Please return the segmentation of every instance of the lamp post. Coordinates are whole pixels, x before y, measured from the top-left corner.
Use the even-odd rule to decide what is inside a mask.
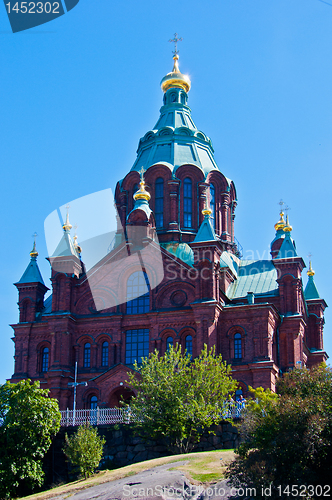
[[[76,390],[77,386],[82,385],[82,386],[86,386],[89,384],[86,382],[82,382],[78,383],[77,380],[77,360],[75,363],[75,375],[74,382],[67,383],[69,387],[74,387],[74,393],[73,412],[73,425],[75,425],[76,409]]]

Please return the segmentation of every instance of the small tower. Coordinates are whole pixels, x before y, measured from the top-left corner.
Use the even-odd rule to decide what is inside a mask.
[[[314,280],[315,273],[312,267],[311,259],[309,262],[309,270],[307,271],[308,281],[304,292],[304,296],[306,301],[309,316],[308,321],[308,325],[306,333],[306,342],[310,352],[308,363],[309,367],[318,362],[326,361],[327,357],[325,352],[323,350],[323,338],[324,316],[324,311],[327,306],[325,300],[320,297]]]
[[[32,322],[38,319],[38,314],[42,312],[44,305],[44,296],[47,290],[49,290],[45,285],[38,266],[37,261],[38,253],[36,249],[36,241],[34,238],[33,248],[30,253],[30,262],[18,283],[15,283],[19,293],[19,300],[18,302],[20,314],[19,318],[19,322]]]
[[[51,278],[53,291],[52,298],[52,311],[69,311],[71,307],[72,283],[72,279],[78,279],[83,270],[80,258],[80,253],[81,249],[77,243],[75,237],[73,243],[70,233],[72,226],[69,220],[69,206],[67,206],[66,222],[62,225],[64,233],[57,247],[52,256],[48,258],[52,268]]]
[[[154,239],[155,231],[155,222],[153,213],[149,205],[149,201],[151,197],[150,193],[146,191],[144,176],[145,171],[143,166],[140,171],[141,180],[139,189],[133,196],[135,203],[133,210],[128,214],[126,223],[127,237],[128,243],[134,246],[134,248],[142,246],[150,240]]]

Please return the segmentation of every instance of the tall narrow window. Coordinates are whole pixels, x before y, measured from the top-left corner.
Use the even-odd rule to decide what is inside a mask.
[[[91,351],[91,347],[90,343],[86,343],[84,346],[84,366],[85,368],[89,368],[90,367]]]
[[[164,182],[162,178],[158,178],[156,181],[155,186],[155,211],[156,223],[156,227],[159,228],[163,227],[163,221],[164,199]]]
[[[149,329],[137,329],[135,330],[130,330],[126,332],[126,364],[134,364],[135,360],[139,365],[142,361],[142,357],[148,356],[149,352]]]
[[[191,335],[187,335],[185,341],[185,347],[187,351],[187,355],[188,354],[192,356],[193,352],[193,346],[192,337]]]
[[[192,182],[190,178],[185,178],[187,179],[184,179],[183,187],[184,217],[184,227],[189,228],[193,227],[192,226]]]
[[[240,333],[236,333],[234,336],[234,358],[237,359],[241,359],[242,357],[242,338]]]
[[[97,408],[98,402],[97,396],[93,395],[92,397],[91,395],[90,402],[90,409],[93,410]]]
[[[168,338],[167,336],[166,343],[166,350],[169,350],[172,345],[173,347],[173,337],[169,336]]]
[[[213,228],[215,229],[216,227],[215,221],[216,221],[215,202],[215,188],[213,184],[211,184],[210,187],[210,199],[209,204],[210,202],[210,208],[212,212],[211,215],[211,220]]]
[[[48,371],[49,355],[49,350],[47,347],[42,350],[41,368],[42,373],[43,372],[47,372]]]
[[[141,271],[137,271],[132,274],[128,279],[127,284],[127,314],[137,314],[144,313],[149,311],[150,307],[149,289],[150,287],[148,279],[147,274]]]
[[[107,367],[108,365],[108,342],[104,341],[102,345],[102,365],[103,367]]]

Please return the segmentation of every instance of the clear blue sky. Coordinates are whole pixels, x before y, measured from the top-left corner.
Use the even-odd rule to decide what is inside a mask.
[[[117,180],[125,176],[134,162],[139,138],[155,125],[162,102],[161,79],[172,67],[172,45],[166,42],[177,32],[185,40],[180,44],[180,69],[190,75],[192,81],[189,102],[196,125],[212,138],[217,163],[224,174],[235,181],[238,197],[235,233],[246,252],[254,252],[256,258],[267,257],[278,215],[278,201],[282,198],[291,208],[289,213],[298,252],[308,263],[307,254],[311,251],[316,284],[321,295],[332,306],[330,251],[332,244],[331,219],[332,111],[331,92],[332,70],[332,7],[319,0],[171,0],[166,3],[149,0],[133,1],[81,0],[72,11],[52,22],[25,32],[12,34],[4,6],[0,6],[0,138],[2,241],[0,252],[1,293],[0,302],[1,339],[0,383],[12,375],[13,368],[12,329],[7,325],[18,322],[17,292],[12,283],[19,280],[29,261],[33,232],[38,232],[39,265],[48,286],[50,273],[44,234],[44,221],[51,212],[71,200],[115,186]],[[325,346],[332,357],[331,312],[326,309]]]

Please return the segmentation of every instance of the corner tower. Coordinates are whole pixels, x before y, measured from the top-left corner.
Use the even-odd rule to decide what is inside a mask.
[[[155,217],[157,235],[161,243],[191,243],[195,238],[204,218],[202,212],[207,202],[211,209],[211,222],[217,238],[223,243],[224,249],[236,253],[237,249],[234,238],[234,227],[235,209],[237,202],[234,183],[222,174],[214,160],[214,151],[211,140],[206,134],[197,128],[191,114],[191,110],[188,104],[188,95],[191,85],[190,77],[182,73],[179,68],[179,56],[176,50],[173,59],[173,70],[161,79],[161,88],[163,92],[163,103],[156,125],[140,139],[136,159],[129,173],[117,185],[115,199],[122,224],[125,228],[128,214],[134,209],[133,196],[138,189],[139,179],[139,172],[143,166],[145,170],[146,189],[151,195],[150,205]]]

